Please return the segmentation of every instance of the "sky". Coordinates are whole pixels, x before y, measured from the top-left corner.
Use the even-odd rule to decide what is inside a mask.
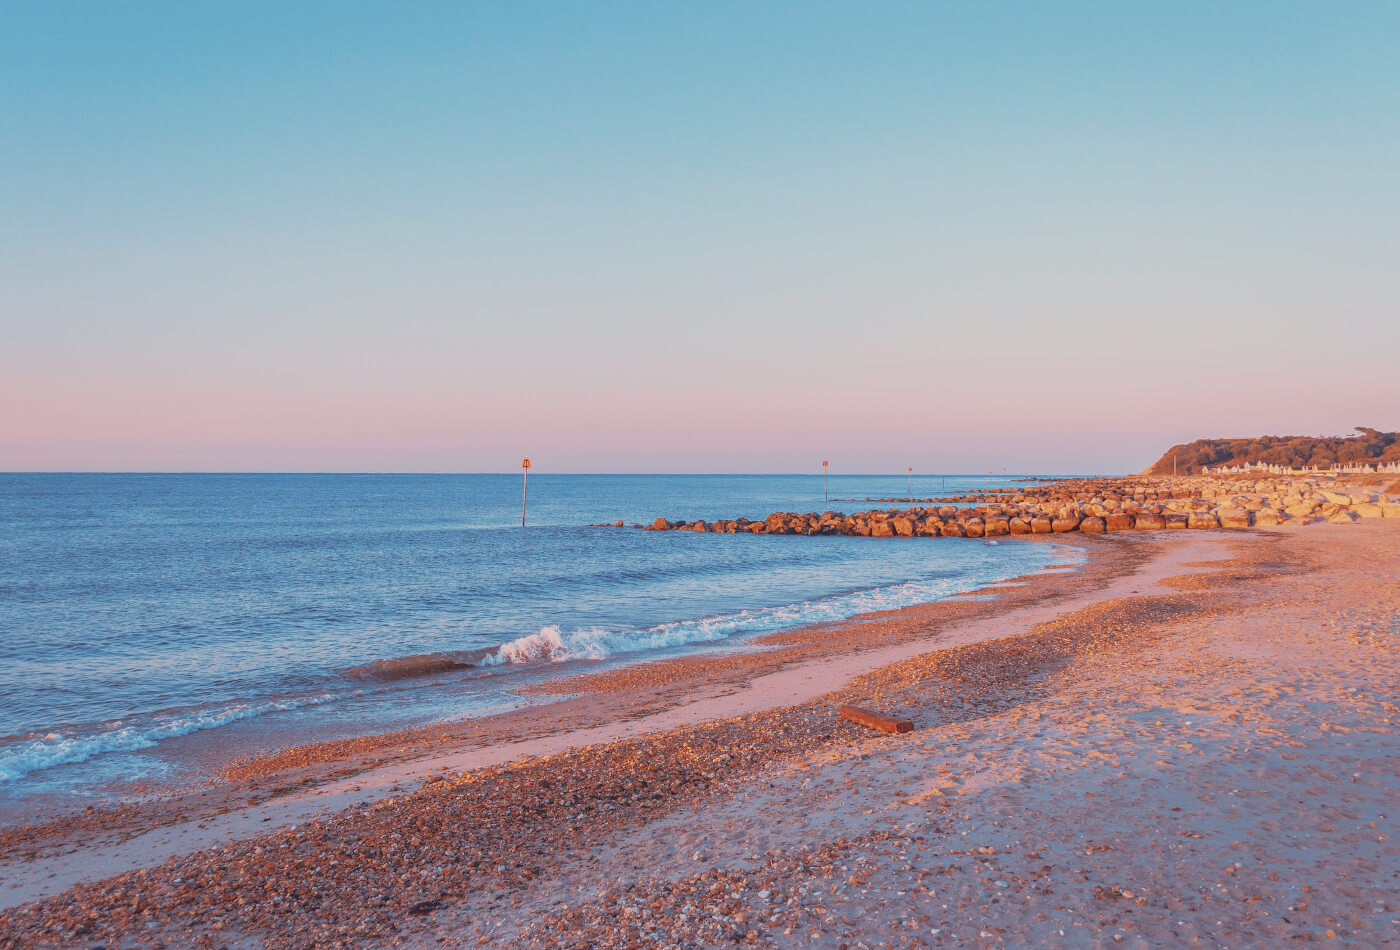
[[[1342,433],[1357,425],[1400,429],[1400,4],[1386,3],[464,3],[0,3],[0,470],[221,471],[516,471],[524,454],[543,472],[801,472],[830,459],[833,472],[1123,472],[1144,469],[1172,444],[1202,437]]]

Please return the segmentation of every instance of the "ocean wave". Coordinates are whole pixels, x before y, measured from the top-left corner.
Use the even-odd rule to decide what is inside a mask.
[[[668,648],[709,640],[723,639],[731,635],[731,631],[719,629],[707,630],[698,625],[675,629],[655,627],[639,631],[609,631],[595,628],[565,631],[556,625],[543,627],[539,632],[521,637],[509,642],[482,658],[481,665],[488,666],[603,659],[614,654]]]
[[[742,634],[761,634],[933,602],[1014,576],[1003,570],[974,575],[963,572],[952,575],[913,580],[889,586],[853,591],[791,604],[745,611],[630,630],[583,629],[565,630],[556,625],[545,626],[538,631],[507,642],[481,659],[482,666],[552,663],[580,660],[598,660],[617,654],[666,649],[726,639]]]
[[[162,740],[222,726],[236,721],[270,713],[317,705],[333,700],[336,695],[328,694],[268,701],[260,703],[238,703],[220,708],[162,717],[99,732],[63,734],[53,733],[0,747],[0,783],[15,781],[33,772],[58,766],[83,762],[107,753],[137,751],[153,747]]]

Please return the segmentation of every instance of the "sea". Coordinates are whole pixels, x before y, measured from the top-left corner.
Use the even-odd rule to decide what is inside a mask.
[[[1018,484],[1012,477],[980,476],[776,475],[599,475],[532,473],[523,527],[523,484],[519,474],[0,474],[0,822],[27,819],[59,807],[104,802],[196,780],[227,760],[292,744],[485,715],[536,702],[515,692],[539,679],[672,656],[763,648],[753,640],[764,633],[936,600],[1078,558],[1076,549],[1054,544],[975,540],[726,535],[594,526],[671,519],[763,518],[774,511],[855,511],[884,506],[866,498],[923,497]]]

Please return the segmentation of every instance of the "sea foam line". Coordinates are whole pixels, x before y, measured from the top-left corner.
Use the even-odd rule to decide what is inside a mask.
[[[48,734],[42,737],[14,743],[0,749],[0,783],[15,781],[33,772],[57,766],[82,762],[106,753],[136,751],[153,747],[162,740],[222,726],[236,721],[270,713],[316,705],[336,699],[335,694],[327,694],[255,703],[241,703],[189,715],[166,717],[96,733]]]
[[[726,639],[738,635],[767,633],[811,624],[843,620],[857,615],[929,603],[993,583],[1015,574],[997,570],[984,576],[961,574],[955,577],[913,580],[894,585],[858,591],[786,605],[742,611],[736,613],[658,625],[638,630],[611,630],[591,628],[566,631],[553,624],[502,645],[480,661],[482,666],[490,666],[602,659],[617,654],[671,648]]]

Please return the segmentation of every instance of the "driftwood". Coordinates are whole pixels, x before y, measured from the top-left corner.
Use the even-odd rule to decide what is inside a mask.
[[[912,731],[914,727],[911,720],[892,717],[879,713],[858,707],[843,705],[840,709],[840,717],[872,729],[892,733],[904,733]]]

